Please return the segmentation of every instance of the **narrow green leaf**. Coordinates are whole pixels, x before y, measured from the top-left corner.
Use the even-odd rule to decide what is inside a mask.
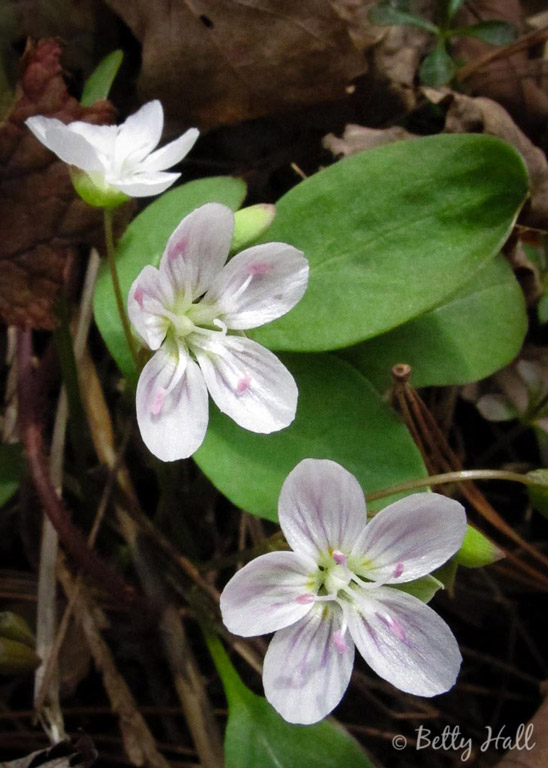
[[[448,0],[448,19],[452,19],[453,17],[466,0]]]
[[[368,13],[368,17],[370,22],[379,26],[405,25],[409,25],[421,28],[434,34],[438,33],[438,27],[422,17],[418,15],[401,11],[386,3],[379,3],[371,8]]]
[[[22,453],[22,447],[18,444],[0,444],[0,507],[4,505],[16,492],[19,486],[25,470],[25,465]]]
[[[308,768],[373,768],[372,764],[358,744],[347,732],[330,720],[306,727],[285,722],[264,698],[253,693],[242,682],[219,641],[213,638],[207,642],[224,685],[229,707],[229,713],[225,739],[225,768],[302,768],[303,764]]]
[[[0,637],[6,638],[12,640],[22,643],[33,649],[35,645],[35,638],[26,621],[20,616],[10,611],[4,611],[0,613]]]
[[[421,65],[419,73],[421,83],[428,86],[436,88],[444,86],[448,84],[454,76],[456,67],[444,44],[440,42],[434,50],[425,57]]]
[[[478,269],[497,254],[509,233],[527,193],[528,181],[524,163],[514,148],[494,137],[471,135],[442,135],[395,143],[353,155],[325,169],[297,185],[276,204],[277,215],[263,240],[287,242],[303,250],[310,263],[310,280],[304,297],[289,314],[249,334],[270,348],[292,351],[321,351],[349,346],[387,331],[435,307],[473,277]]]
[[[391,386],[391,368],[398,363],[408,363],[412,370],[411,384],[416,387],[454,385],[476,381],[486,377],[510,363],[519,352],[528,326],[526,309],[522,291],[507,261],[500,254],[494,260],[481,267],[471,280],[435,309],[389,332],[339,353],[365,375],[382,392]]]
[[[530,502],[533,508],[539,512],[544,516],[548,518],[548,469],[537,469],[528,473],[528,477],[538,482],[538,484],[527,486],[528,493]]]
[[[481,22],[475,25],[452,30],[452,34],[456,36],[464,36],[477,38],[491,45],[508,45],[515,41],[517,37],[517,31],[514,26],[504,21],[499,21],[493,20]]]
[[[86,81],[83,88],[81,99],[81,104],[86,107],[91,105],[97,101],[108,98],[111,87],[121,65],[124,55],[122,50],[115,50],[103,58]]]
[[[289,355],[282,359],[295,377],[299,390],[299,399],[296,419],[290,427],[274,434],[260,435],[242,429],[211,405],[209,426],[205,441],[193,458],[219,490],[235,504],[251,513],[272,520],[277,520],[277,503],[282,484],[291,470],[304,458],[328,458],[338,462],[357,477],[366,493],[414,478],[427,476],[422,459],[406,428],[380,397],[368,381],[349,364],[331,355]],[[394,498],[371,503],[371,509],[379,508],[391,502]]]
[[[145,265],[150,264],[157,265],[169,237],[183,218],[194,209],[208,202],[220,202],[236,210],[242,203],[246,193],[246,185],[242,180],[230,177],[213,177],[190,182],[165,193],[151,204],[131,222],[117,246],[117,266],[122,293],[125,299],[133,281]],[[94,294],[94,312],[97,325],[110,352],[123,374],[134,381],[137,373],[125,339],[123,328],[116,307],[115,299],[107,264],[102,263]]]
[[[454,558],[457,564],[470,568],[483,567],[499,560],[504,557],[504,553],[490,540],[482,533],[468,524],[466,533],[461,547]]]

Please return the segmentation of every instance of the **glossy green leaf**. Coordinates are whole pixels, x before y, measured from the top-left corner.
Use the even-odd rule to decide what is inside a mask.
[[[459,565],[470,568],[482,567],[488,565],[501,559],[504,555],[503,551],[493,542],[478,530],[468,525],[464,539],[461,547],[454,557],[455,562]]]
[[[285,241],[303,250],[311,265],[309,284],[304,297],[288,315],[253,332],[253,337],[271,348],[293,351],[318,351],[339,348],[379,335],[440,304],[501,249],[527,192],[527,174],[521,157],[509,145],[491,136],[469,135],[438,135],[387,145],[346,158],[297,185],[277,203],[277,216],[263,240]]]
[[[368,17],[370,22],[379,26],[406,25],[416,26],[432,33],[436,34],[438,29],[435,25],[418,15],[402,11],[385,2],[381,2],[371,8],[368,13]]]
[[[517,31],[514,26],[504,21],[491,20],[478,23],[475,25],[456,29],[452,32],[456,35],[472,37],[480,39],[484,42],[493,45],[508,45],[515,41],[517,36]]]
[[[282,359],[295,377],[300,392],[296,419],[290,427],[274,434],[260,435],[242,429],[211,405],[210,421],[205,441],[194,457],[201,468],[219,490],[235,504],[251,513],[272,520],[277,520],[277,503],[282,484],[291,470],[304,458],[328,458],[338,462],[357,477],[366,493],[426,475],[421,457],[407,430],[366,379],[347,363],[331,355],[287,355]],[[372,510],[389,503],[393,498],[370,504]]]
[[[25,466],[20,444],[0,444],[0,507],[4,505],[16,492],[19,486],[25,470]]]
[[[225,768],[315,768],[373,768],[372,764],[357,742],[344,730],[328,719],[311,726],[294,725],[284,721],[264,698],[255,694],[244,685],[218,640],[212,639],[208,644],[224,686],[229,708],[228,720],[225,737]]]
[[[446,85],[450,82],[455,73],[456,67],[443,42],[440,42],[424,59],[421,65],[419,73],[421,83],[428,86],[436,88]]]
[[[190,182],[167,192],[152,203],[132,221],[117,245],[117,268],[124,300],[132,283],[144,266],[158,263],[168,239],[183,217],[196,208],[208,202],[220,202],[236,210],[242,203],[246,193],[246,185],[242,180],[230,177],[213,177]],[[94,308],[95,320],[109,350],[123,374],[131,380],[135,380],[136,372],[125,338],[122,325],[117,312],[115,299],[107,264],[102,263],[94,294]]]
[[[500,255],[480,268],[471,280],[436,308],[385,334],[343,351],[341,355],[366,375],[380,391],[385,391],[391,384],[391,368],[398,363],[408,363],[412,370],[411,382],[414,387],[456,385],[480,380],[509,364],[519,352],[527,329],[527,315],[522,291],[507,261]]]
[[[89,106],[100,100],[107,99],[113,82],[117,74],[123,60],[123,50],[115,50],[102,59],[85,83],[81,98],[81,102],[82,106]]]

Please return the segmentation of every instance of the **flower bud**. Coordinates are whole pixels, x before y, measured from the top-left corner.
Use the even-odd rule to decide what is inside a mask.
[[[235,213],[235,224],[233,237],[230,251],[237,252],[254,241],[268,229],[272,222],[276,214],[275,206],[270,204],[263,203],[244,208]]]
[[[454,557],[458,564],[469,568],[475,568],[485,566],[497,561],[504,557],[504,552],[498,547],[494,543],[478,530],[468,525],[464,539],[461,547]]]

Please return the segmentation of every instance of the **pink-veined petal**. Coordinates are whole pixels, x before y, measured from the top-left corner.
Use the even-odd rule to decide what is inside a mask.
[[[228,256],[234,228],[234,214],[227,206],[216,203],[208,203],[198,208],[184,218],[170,237],[160,263],[160,271],[166,275],[177,291],[185,295],[190,302],[205,292],[217,274],[222,268]]]
[[[256,433],[270,433],[285,428],[294,420],[298,396],[298,390],[292,375],[273,353],[252,340],[238,336],[228,336],[213,331],[209,336],[199,335],[189,340],[204,375],[208,389],[217,406],[240,426]]]
[[[252,561],[234,575],[222,591],[220,603],[223,620],[230,632],[246,637],[264,634],[275,631],[295,623],[309,612],[313,604],[296,600],[303,595],[313,594],[315,585],[316,564],[301,557],[297,553],[284,551],[265,554]]]
[[[150,451],[162,461],[172,461],[188,457],[196,451],[204,439],[208,421],[208,406],[207,391],[203,377],[197,365],[184,350],[166,342],[144,367],[139,379],[136,396],[137,418],[142,438]]]
[[[57,119],[40,116],[36,116],[26,119],[26,124],[33,134],[49,149],[57,155],[60,159],[85,171],[91,171],[100,172],[104,170],[103,165],[99,158],[95,149],[84,137],[71,131],[68,126]]]
[[[285,314],[295,306],[302,297],[307,287],[309,266],[301,251],[284,243],[267,243],[250,248],[234,256],[217,276],[204,298],[204,302],[214,304],[218,309],[220,319],[231,329],[251,329],[269,322]]]
[[[359,574],[372,580],[390,584],[407,582],[427,575],[447,561],[460,548],[466,529],[466,515],[463,506],[457,501],[435,493],[416,493],[399,500],[382,510],[369,522],[353,548],[353,567]]]
[[[182,136],[150,154],[142,161],[139,167],[140,171],[150,172],[155,171],[163,171],[173,166],[182,160],[192,148],[197,140],[199,135],[198,129],[192,128],[185,132]]]
[[[377,674],[401,690],[412,694],[429,697],[445,692],[454,685],[459,671],[462,659],[457,642],[448,625],[428,606],[417,598],[398,589],[387,587],[379,587],[368,591],[356,591],[353,609],[349,611],[349,630],[358,649],[365,660]]]
[[[162,277],[157,269],[151,265],[146,265],[134,281],[128,293],[128,314],[131,322],[145,343],[153,350],[157,350],[164,340],[169,323],[165,311],[174,302],[170,284]]]
[[[263,681],[266,698],[285,720],[292,723],[312,724],[326,717],[339,703],[348,685],[352,672],[354,657],[354,645],[348,633],[344,637],[344,651],[337,642],[336,633],[340,631],[342,624],[342,611],[336,604],[324,605],[315,604],[306,616],[297,623],[276,633],[270,644],[264,660]]]
[[[115,146],[113,167],[121,174],[124,165],[134,167],[147,156],[156,147],[160,140],[163,128],[163,109],[160,101],[154,100],[145,104],[135,113],[129,116],[119,127]]]
[[[298,464],[286,478],[281,491],[278,507],[279,522],[289,544],[295,551],[306,554],[316,559],[332,550],[338,550],[347,555],[351,552],[353,544],[364,528],[366,521],[366,507],[362,489],[354,476],[337,463],[327,460],[305,459]]]
[[[159,195],[167,189],[180,177],[181,173],[159,172],[141,173],[134,173],[133,175],[120,178],[116,176],[108,176],[107,181],[121,191],[131,197],[145,197]]]

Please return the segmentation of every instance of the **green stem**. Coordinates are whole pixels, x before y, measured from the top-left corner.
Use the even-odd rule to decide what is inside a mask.
[[[113,233],[113,214],[111,208],[104,208],[104,223],[107,257],[118,311],[122,324],[129,349],[137,370],[139,370],[139,361],[134,339],[131,329],[123,300],[117,271]]]
[[[371,501],[394,495],[405,491],[432,486],[451,483],[481,480],[500,480],[520,483],[524,485],[539,485],[539,481],[524,474],[500,470],[463,470],[435,475],[428,477],[402,483],[380,491],[375,492],[367,495],[367,501]]]

